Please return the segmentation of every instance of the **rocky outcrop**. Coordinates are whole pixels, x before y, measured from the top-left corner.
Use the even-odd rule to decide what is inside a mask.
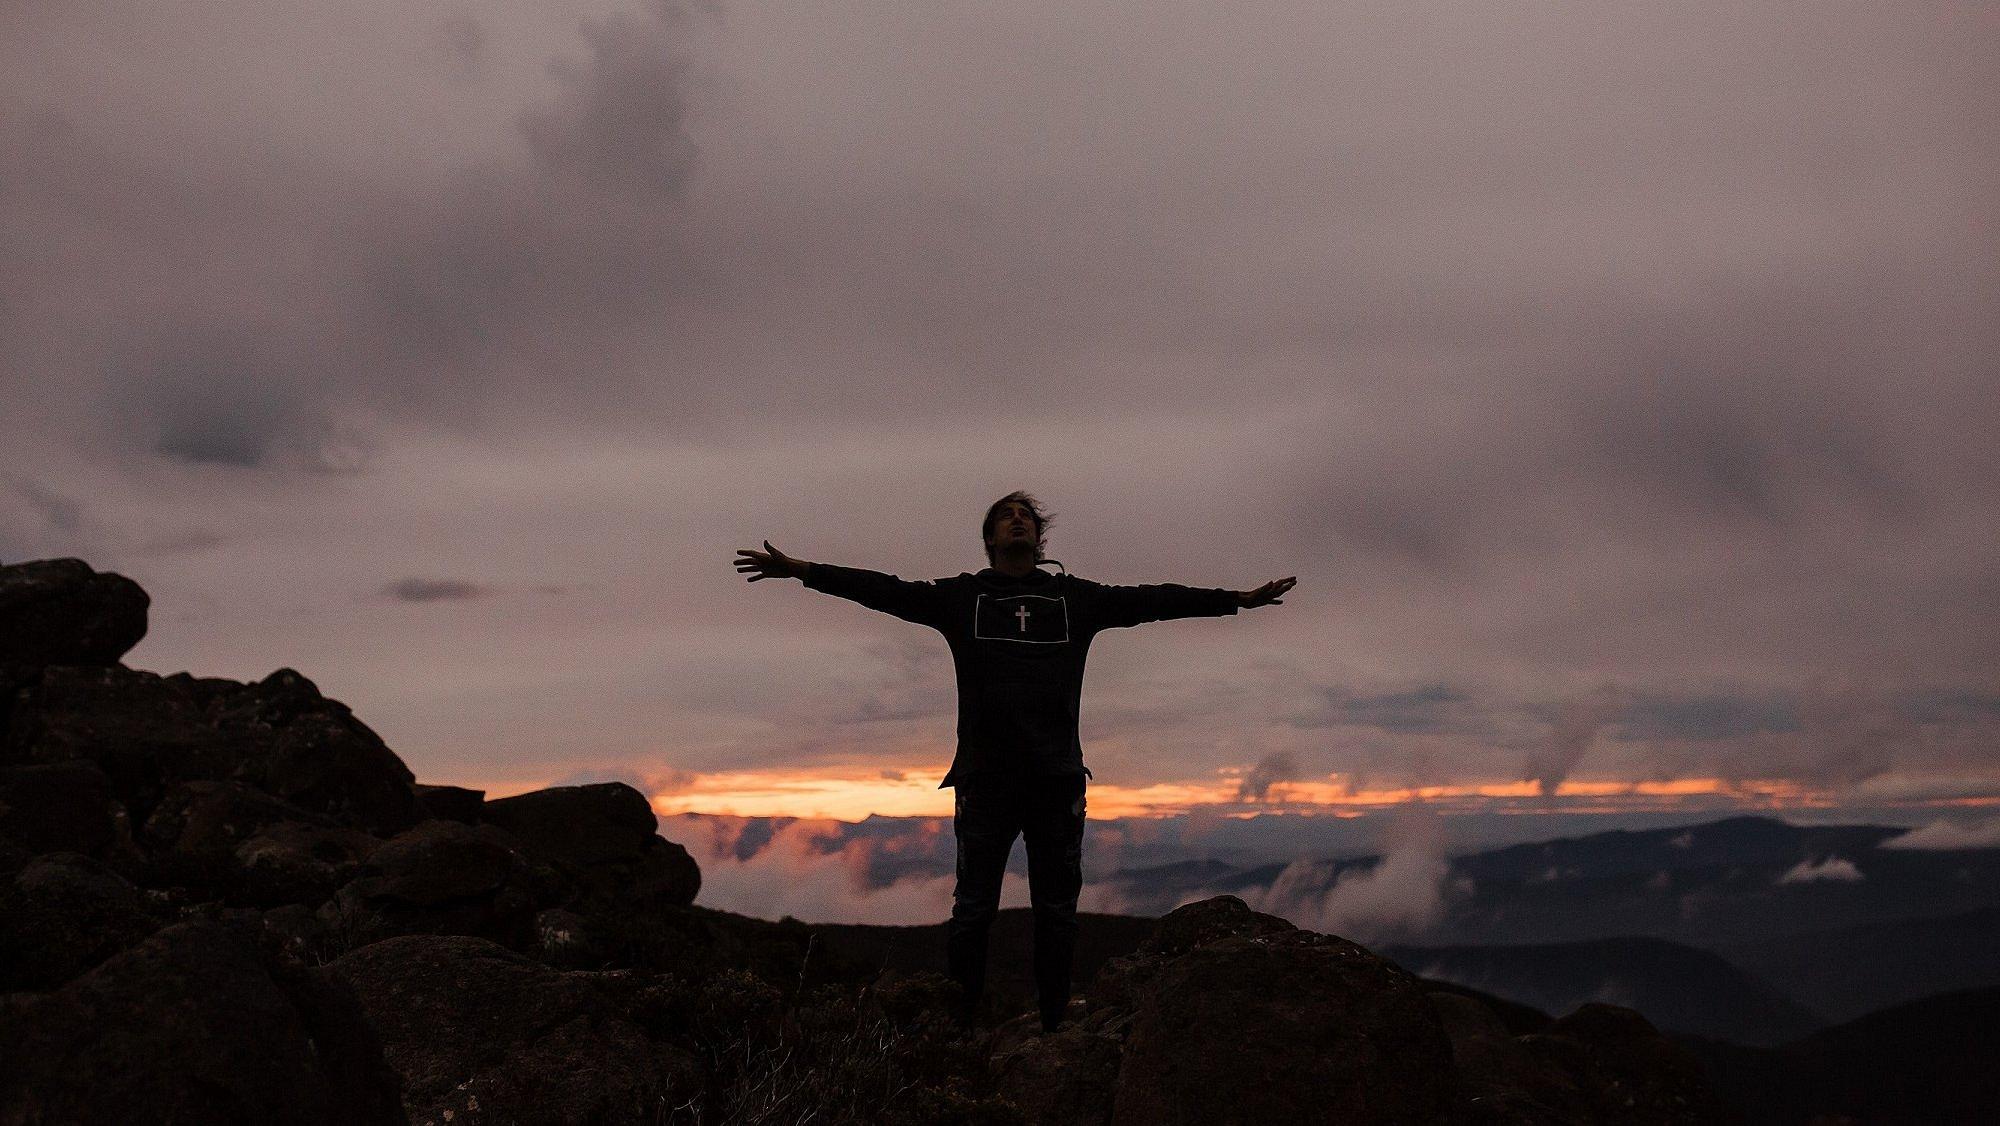
[[[1267,1122],[1286,1116],[1309,1123],[1430,1123],[1450,1102],[1449,1043],[1413,977],[1348,941],[1311,932],[1293,931],[1277,935],[1239,935],[1205,943],[1154,966],[1141,961],[1113,969],[1106,992],[1130,999],[1132,1019],[1121,1059],[1113,1124]],[[1213,900],[1195,909],[1225,907]]]
[[[555,859],[569,869],[589,898],[598,903],[620,902],[641,906],[676,906],[692,903],[700,888],[700,870],[685,848],[657,836],[658,820],[647,798],[629,785],[615,782],[547,789],[487,802],[481,815],[486,822],[501,827],[539,854]]]
[[[342,704],[324,698],[307,678],[284,668],[253,684],[162,676],[128,669],[60,666],[45,669],[38,682],[17,694],[0,759],[20,763],[93,762],[107,775],[118,798],[138,817],[149,817],[175,785],[196,781],[237,781],[310,812],[372,830],[393,830],[413,824],[423,816],[408,768]]]
[[[1733,1120],[1704,1083],[1696,1062],[1634,1012],[1593,1004],[1558,1022],[1534,1013],[1527,1028],[1509,1027],[1524,1018],[1519,1006],[1505,1006],[1506,1018],[1468,991],[1437,991],[1353,943],[1252,911],[1236,897],[1222,896],[1181,907],[1160,920],[1152,937],[1130,956],[1111,960],[1076,1007],[1074,1021],[1052,1035],[1034,1036],[1031,1016],[999,1030],[991,1065],[997,1089],[1032,1124],[1210,1123],[1639,1124],[1722,1124]]]
[[[1113,960],[1092,984],[1076,1034],[1049,1038],[997,1062],[1001,1090],[1029,1109],[1031,1120],[1127,1123],[1435,1123],[1456,1099],[1448,1038],[1414,977],[1352,943],[1251,911],[1239,898],[1224,896],[1184,906],[1162,919],[1153,937],[1130,957]],[[1109,1091],[1109,1117],[1076,1119],[1070,1113],[1095,1114]]]
[[[354,989],[402,1082],[402,1101],[411,1123],[502,1123],[532,1121],[557,1123],[650,1124],[659,1120],[663,1090],[655,1050],[639,1027],[618,1014],[613,1005],[581,975],[557,972],[481,938],[421,935],[388,939],[353,952],[332,963],[331,970]]]
[[[253,940],[235,928],[211,921],[174,925],[52,993],[0,997],[0,1123],[154,1122],[359,1124],[399,1122],[394,1075],[384,1065],[375,1038],[349,993],[329,973],[299,967],[274,967]]]

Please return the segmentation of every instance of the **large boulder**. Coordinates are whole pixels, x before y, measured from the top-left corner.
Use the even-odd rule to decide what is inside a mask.
[[[1116,1088],[1113,1123],[1435,1123],[1453,1102],[1450,1044],[1415,977],[1353,943],[1254,914],[1240,900],[1226,896],[1179,908],[1162,922],[1159,940],[1109,968],[1106,993],[1124,998],[1131,1012]]]
[[[118,797],[139,817],[149,817],[176,783],[237,780],[300,808],[373,830],[395,831],[423,818],[410,770],[346,706],[321,695],[310,680],[285,668],[253,684],[108,668],[47,668],[38,683],[18,693],[0,759],[21,762],[93,761],[107,774]]]
[[[0,887],[0,990],[50,990],[149,937],[163,925],[140,891],[105,864],[77,853],[55,853],[33,858]]]
[[[355,991],[380,1037],[388,1060],[402,1078],[403,1104],[411,1123],[652,1123],[659,1120],[664,1092],[659,1054],[637,1025],[619,1015],[611,1001],[581,976],[552,970],[482,938],[414,935],[381,941],[343,955],[329,967]]]
[[[550,873],[536,870],[504,832],[491,826],[470,826],[454,821],[432,820],[401,833],[376,849],[359,877],[346,884],[322,912],[327,921],[357,944],[401,934],[478,935],[517,949],[532,949],[539,941],[535,921],[537,907],[564,896]]]
[[[275,962],[249,936],[221,922],[200,921],[171,926],[54,993],[0,997],[0,1124],[157,1122],[349,1124],[400,1123],[395,1081],[352,996],[329,971]]]
[[[534,852],[563,863],[579,881],[591,906],[623,907],[683,906],[692,902],[700,888],[700,869],[684,847],[657,836],[658,819],[646,797],[628,784],[614,782],[546,789],[486,802],[481,815],[486,822],[501,827]]]
[[[411,825],[426,816],[415,792],[415,777],[400,759],[346,705],[324,697],[310,680],[292,669],[278,669],[263,680],[224,697],[213,710],[216,728],[245,746],[243,778],[296,805],[372,829],[395,830]]]
[[[33,668],[55,665],[108,665],[116,662],[145,636],[150,598],[136,582],[117,574],[97,572],[81,559],[63,558],[0,566],[0,665]]]

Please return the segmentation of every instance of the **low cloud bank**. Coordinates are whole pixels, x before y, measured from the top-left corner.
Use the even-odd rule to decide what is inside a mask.
[[[1900,836],[1884,841],[1879,847],[1886,849],[1913,850],[1948,850],[2000,848],[2000,816],[1970,821],[1940,820],[1914,829]]]
[[[1784,873],[1777,882],[1781,884],[1790,884],[1816,882],[1855,882],[1863,880],[1864,876],[1852,861],[1843,858],[1830,856],[1818,862],[1808,860],[1800,862]]]
[[[918,834],[906,839],[842,838],[842,822],[827,820],[799,820],[778,826],[768,839],[748,847],[740,839],[745,823],[735,819],[704,819],[711,830],[705,837],[680,836],[702,868],[702,888],[696,903],[701,906],[773,920],[788,916],[810,923],[858,923],[878,925],[912,925],[940,923],[950,916],[954,878],[910,865],[902,876],[882,876],[900,855],[933,847]],[[1026,880],[1010,873],[1003,879],[1001,906],[1027,906]]]
[[[1369,942],[1417,936],[1439,921],[1444,912],[1446,883],[1450,869],[1440,817],[1418,813],[1398,820],[1385,832],[1386,851],[1373,866],[1341,866],[1329,861],[1302,859],[1289,863],[1269,887],[1242,896],[1251,908],[1279,916],[1303,928]]]

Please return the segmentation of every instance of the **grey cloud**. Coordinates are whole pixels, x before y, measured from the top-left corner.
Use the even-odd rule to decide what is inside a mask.
[[[671,199],[681,195],[694,168],[697,148],[684,127],[687,97],[684,80],[690,61],[682,13],[672,0],[654,0],[651,18],[620,12],[582,23],[581,33],[591,54],[588,64],[560,61],[551,68],[567,95],[523,117],[522,127],[532,153],[543,170],[576,179],[595,189]]]
[[[1886,343],[1852,324],[1868,284],[1861,277],[1833,275],[1816,287],[1740,297],[1730,293],[1673,311],[1643,310],[1636,295],[1609,298],[1601,321],[1561,327],[1566,341],[1550,354],[1523,349],[1511,362],[1521,369],[1466,372],[1471,386],[1418,390],[1370,404],[1384,425],[1306,453],[1321,465],[1303,476],[1315,486],[1295,502],[1301,522],[1365,552],[1435,568],[1488,560],[1515,548],[1524,528],[1568,546],[1600,539],[1649,539],[1694,523],[1737,534],[1783,533],[1805,523],[1858,519],[1889,534],[1916,531],[1930,492],[1884,409],[1878,382]],[[1968,437],[1967,421],[1943,410],[1937,422]]]
[[[282,467],[327,472],[364,470],[377,451],[371,438],[337,420],[323,397],[330,379],[325,357],[305,342],[276,332],[214,326],[197,329],[165,329],[156,338],[131,341],[107,372],[110,395],[131,405],[123,409],[134,425],[142,427],[154,453],[171,460],[241,469]]]
[[[1602,729],[1620,710],[1623,694],[1617,686],[1605,685],[1581,698],[1563,702],[1555,707],[1552,725],[1546,740],[1530,749],[1520,775],[1535,782],[1543,796],[1552,795],[1576,768]]]
[[[455,10],[439,20],[430,37],[430,44],[444,62],[448,76],[456,80],[467,80],[477,75],[488,52],[491,36],[485,25],[469,13]]]
[[[1582,390],[1573,413],[1588,461],[1616,472],[1663,503],[1720,519],[1783,527],[1809,517],[1813,503],[1826,500],[1890,522],[1918,514],[1923,497],[1891,463],[1892,440],[1871,409],[1844,385],[1864,379],[1876,361],[1850,332],[1824,322],[1840,315],[1817,295],[1799,292],[1788,306],[1770,298],[1739,307],[1707,309],[1701,330],[1688,323],[1658,338],[1634,338],[1630,357],[1618,360],[1601,386]]]
[[[437,579],[412,577],[397,581],[384,588],[384,593],[397,600],[411,602],[457,601],[484,597],[493,592],[487,586],[459,579]]]
[[[1918,723],[1972,723],[2000,721],[2000,694],[1962,690],[1936,690],[1914,693],[1899,702],[1902,710]]]
[[[213,228],[214,253],[171,286],[78,281],[117,294],[123,327],[99,377],[106,411],[141,446],[169,460],[242,469],[367,469],[378,451],[369,420],[389,416],[461,428],[542,404],[572,416],[653,410],[669,399],[689,410],[693,397],[629,371],[618,336],[671,331],[678,299],[693,272],[676,230],[675,208],[693,172],[696,153],[685,127],[688,40],[678,6],[662,1],[643,16],[623,12],[581,25],[587,56],[555,65],[555,92],[518,121],[528,160],[467,164],[443,186],[361,192],[341,183],[300,185],[288,169],[255,169],[201,191],[172,184],[154,209],[158,226],[136,226],[125,254],[170,253],[176,241]],[[100,146],[83,125],[47,114],[52,126],[8,135],[31,152],[53,143],[95,171],[43,172],[24,188],[24,214],[51,213],[78,224],[85,205],[134,213],[143,178],[127,157]],[[310,246],[310,255],[283,256],[245,248],[251,241]],[[67,185],[87,182],[102,202]]]
[[[1339,688],[1322,689],[1323,703],[1306,713],[1289,718],[1295,725],[1308,727],[1354,725],[1401,733],[1431,733],[1484,730],[1489,726],[1469,696],[1444,684],[1430,684],[1407,691],[1358,696]]]
[[[867,645],[855,670],[859,675],[855,688],[861,696],[850,712],[835,721],[841,723],[874,723],[930,720],[954,714],[956,697],[949,658],[932,639],[901,639]]]
[[[644,791],[646,781],[640,774],[628,769],[611,767],[593,766],[572,770],[548,784],[552,787],[579,786],[617,782],[625,784]]]
[[[1915,723],[1883,692],[1865,683],[1819,679],[1807,684],[1800,697],[1800,746],[1805,758],[1792,764],[1792,775],[1837,788],[1849,788],[1889,773],[1901,752],[1916,745]]]
[[[1365,493],[1339,497],[1331,503],[1325,517],[1327,526],[1347,542],[1365,551],[1394,557],[1428,568],[1443,568],[1457,563],[1466,549],[1461,517],[1467,503],[1464,496],[1446,488],[1414,489],[1379,484],[1369,487]]]
[[[15,477],[7,480],[10,491],[27,503],[31,511],[46,528],[62,533],[74,533],[80,530],[83,518],[83,507],[80,502],[51,489],[30,478]]]
[[[1882,842],[1879,847],[1896,850],[1948,850],[2000,848],[2000,817],[1941,819]]]
[[[1629,740],[1737,740],[1762,732],[1796,732],[1799,722],[1794,702],[1785,698],[1761,698],[1716,694],[1672,695],[1636,691],[1617,716],[1618,738]]]
[[[220,547],[229,542],[228,537],[207,528],[196,528],[181,532],[154,537],[141,544],[137,550],[143,555],[168,555],[181,553],[205,551]]]
[[[1296,779],[1300,772],[1296,757],[1287,751],[1278,751],[1265,754],[1239,781],[1236,800],[1240,802],[1261,802],[1267,799],[1271,786],[1277,783]]]

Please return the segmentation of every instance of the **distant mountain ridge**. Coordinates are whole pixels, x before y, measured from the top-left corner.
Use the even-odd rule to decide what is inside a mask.
[[[1881,848],[1906,829],[1875,825],[1796,826],[1773,818],[1747,816],[1654,830],[1614,830],[1451,857],[1441,891],[1444,902],[1435,926],[1400,940],[1433,945],[1517,945],[1645,935],[1716,950],[1808,932],[2000,906],[2000,849],[1944,853]],[[1213,860],[1197,865],[1173,864],[1115,872],[1104,879],[1134,913],[1152,913],[1205,894],[1226,893],[1251,897],[1273,885],[1288,865],[1236,866]],[[1289,874],[1288,885],[1295,896],[1326,896],[1343,878],[1373,870],[1379,856],[1319,860]]]
[[[1782,989],[1833,1020],[1846,1020],[1911,999],[1960,990],[2000,986],[2000,906],[1947,915],[1876,922],[1724,947],[1723,956]]]
[[[1867,1015],[1776,1048],[1759,1049],[1695,1038],[1682,1040],[1705,1061],[1710,1078],[1749,1122],[1771,1126],[1801,1126],[1836,1122],[1904,1126],[1991,1123],[2000,1119],[2000,987],[1933,995]]]
[[[1820,1017],[1774,987],[1712,953],[1665,940],[1637,936],[1543,945],[1430,947],[1393,945],[1380,947],[1382,953],[1420,976],[1448,981],[1552,1013],[1568,1012],[1594,1001],[1636,1008],[1666,1031],[1703,1034],[1749,1045],[1779,1044],[1803,1036],[1825,1023]]]

